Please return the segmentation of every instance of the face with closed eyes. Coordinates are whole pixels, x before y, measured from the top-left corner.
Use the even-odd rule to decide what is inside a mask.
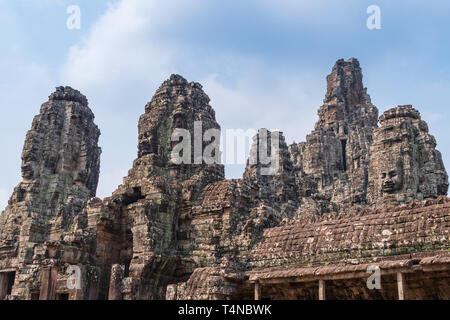
[[[398,164],[385,167],[386,170],[383,170],[380,175],[381,185],[381,189],[383,193],[391,194],[401,189],[403,185],[403,172],[401,163],[396,163]]]

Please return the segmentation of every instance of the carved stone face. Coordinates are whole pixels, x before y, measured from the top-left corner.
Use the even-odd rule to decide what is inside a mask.
[[[139,135],[139,146],[138,144],[139,152],[139,157],[149,154],[156,153],[158,152],[158,143],[159,145],[157,131],[153,129],[149,129],[149,131],[147,131]]]
[[[21,167],[22,175],[23,178],[26,179],[33,179],[34,177],[34,170],[31,164],[29,163],[23,163]]]
[[[173,128],[187,128],[186,121],[181,114],[180,115],[179,113],[174,116],[173,124]]]
[[[397,162],[397,164],[395,165],[386,166],[382,172],[380,176],[381,184],[381,188],[382,192],[390,194],[394,193],[402,188],[403,184],[403,172],[401,162]]]
[[[22,166],[21,164],[22,177],[25,179],[33,179],[35,175],[35,164],[36,158],[35,153],[33,153],[32,149],[26,149],[23,154],[22,157]]]

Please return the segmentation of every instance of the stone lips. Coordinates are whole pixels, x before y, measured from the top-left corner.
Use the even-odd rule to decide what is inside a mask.
[[[186,129],[193,137],[195,121],[202,121],[202,131],[220,128],[209,100],[201,85],[174,74],[158,88],[139,120],[138,153],[132,167],[112,196],[104,199],[93,198],[98,180],[100,151],[96,144],[99,132],[95,125],[85,97],[69,87],[60,87],[42,107],[25,142],[22,168],[24,180],[15,191],[1,220],[0,271],[14,268],[18,273],[10,298],[29,299],[38,294],[41,299],[55,299],[58,294],[68,294],[70,299],[185,299],[250,298],[254,281],[275,281],[279,278],[305,277],[309,279],[361,271],[368,262],[383,261],[383,269],[409,268],[411,256],[428,256],[420,262],[426,270],[440,270],[430,274],[440,281],[438,298],[449,297],[450,291],[443,285],[448,275],[446,257],[441,254],[448,246],[448,188],[448,178],[435,142],[418,111],[409,106],[400,106],[387,111],[378,119],[378,111],[363,85],[360,64],[355,58],[338,60],[327,80],[327,92],[314,129],[304,142],[287,146],[282,133],[261,131],[254,138],[252,154],[257,155],[265,133],[269,147],[274,139],[279,139],[275,170],[271,175],[262,174],[268,165],[249,160],[242,179],[225,180],[223,164],[173,164],[169,159],[175,142],[170,140],[173,129]],[[290,284],[283,287],[265,288],[267,297],[296,297],[304,291],[306,297],[313,297],[316,289],[308,285],[301,290]],[[81,270],[83,287],[69,292],[65,285],[67,265],[78,265]],[[331,286],[332,297],[356,298],[360,295],[371,296],[347,283],[349,290]],[[418,275],[415,283],[425,288],[429,283]],[[392,291],[388,285],[382,297],[392,297]]]

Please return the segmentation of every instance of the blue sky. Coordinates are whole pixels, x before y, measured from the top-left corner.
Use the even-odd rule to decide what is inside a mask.
[[[98,194],[101,198],[110,195],[130,169],[136,154],[138,118],[160,83],[174,73],[179,73],[190,81],[200,82],[209,96],[221,129],[276,128],[284,132],[288,143],[302,141],[313,128],[326,88],[325,78],[338,58],[358,57],[363,69],[364,83],[380,112],[400,104],[413,104],[429,124],[431,132],[436,138],[446,166],[450,169],[450,142],[446,139],[450,134],[447,94],[450,90],[450,2],[442,0],[369,1],[357,0],[255,0],[241,1],[183,0],[124,0],[110,1],[94,0],[0,0],[0,75],[0,105],[2,112],[0,127],[0,147],[2,151],[0,171],[0,210],[4,208],[14,187],[20,180],[20,157],[26,132],[34,116],[56,86],[69,85],[86,94],[102,133],[100,144],[103,150]],[[367,7],[374,4],[381,8],[381,30],[370,30],[366,28]],[[81,30],[68,30],[66,8],[77,4],[81,10]],[[240,177],[244,167],[230,164],[226,169],[227,177]]]

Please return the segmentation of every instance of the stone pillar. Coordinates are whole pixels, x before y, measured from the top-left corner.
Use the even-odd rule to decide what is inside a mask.
[[[400,272],[398,272],[397,275],[397,280],[398,294],[399,300],[405,300],[405,285],[404,274],[403,274]]]
[[[8,277],[6,272],[2,272],[4,273],[0,273],[0,300],[4,300],[7,294],[8,282]]]
[[[111,274],[109,290],[108,300],[121,300],[123,299],[121,290],[122,284],[122,280],[124,279],[125,267],[124,265],[114,264],[111,269]]]
[[[325,280],[319,280],[319,300],[326,300],[325,285]]]
[[[259,283],[257,282],[256,281],[254,285],[255,293],[255,300],[260,300],[261,298],[261,288]]]
[[[49,269],[45,269],[42,271],[41,282],[41,288],[39,300],[55,300],[56,298],[56,289],[57,273],[57,269],[55,268],[47,268]]]

